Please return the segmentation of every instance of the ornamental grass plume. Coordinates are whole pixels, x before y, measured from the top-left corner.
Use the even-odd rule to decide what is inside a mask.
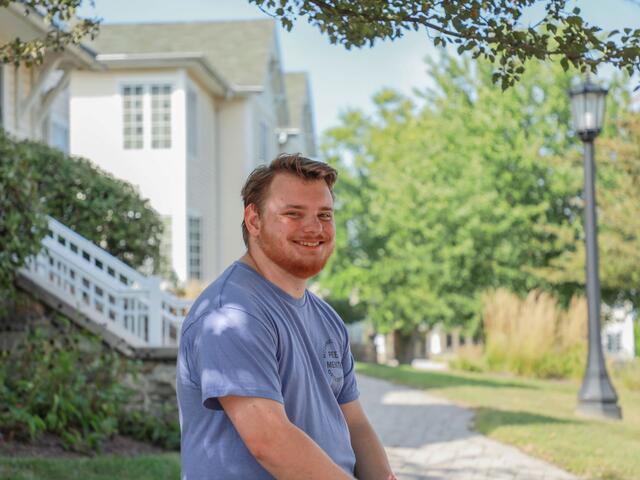
[[[566,310],[560,307],[556,298],[549,293],[537,290],[531,292],[523,299],[503,288],[485,294],[483,301],[483,321],[485,337],[485,363],[490,370],[506,371],[520,375],[548,378],[578,377],[582,373],[586,351],[586,302],[584,298],[574,297]]]

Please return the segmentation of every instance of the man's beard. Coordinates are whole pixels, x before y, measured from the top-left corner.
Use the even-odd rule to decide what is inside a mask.
[[[286,247],[282,248],[274,237],[264,227],[257,239],[257,243],[263,252],[271,261],[290,274],[298,278],[305,279],[311,278],[320,272],[324,267],[333,252],[334,245],[328,245],[331,240],[323,237],[324,247],[325,250],[323,255],[304,255],[304,253],[297,251],[297,247],[290,244],[288,239],[284,240]]]

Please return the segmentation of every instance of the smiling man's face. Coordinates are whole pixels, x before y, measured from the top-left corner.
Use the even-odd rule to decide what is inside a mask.
[[[333,199],[327,184],[322,180],[304,180],[289,173],[279,173],[273,179],[264,202],[259,221],[260,228],[254,244],[262,250],[267,258],[291,275],[301,279],[308,279],[321,271],[333,251],[335,244],[335,227],[333,215]]]

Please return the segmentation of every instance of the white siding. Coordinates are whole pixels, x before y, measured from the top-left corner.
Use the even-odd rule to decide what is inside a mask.
[[[250,99],[237,99],[222,103],[219,109],[218,128],[220,142],[219,159],[220,170],[218,188],[220,228],[218,232],[219,244],[219,264],[224,268],[243,254],[245,249],[241,233],[241,224],[243,217],[243,207],[240,194],[241,188],[245,181],[247,176],[254,167],[255,159],[255,141],[254,118]]]
[[[185,132],[185,136],[196,142],[195,148],[187,149],[187,209],[201,218],[201,281],[207,283],[213,280],[221,271],[224,267],[218,264],[216,253],[216,232],[221,227],[217,225],[216,204],[217,183],[216,178],[216,149],[217,151],[215,100],[195,82],[187,81],[188,91],[195,95],[196,101],[194,124],[195,132]],[[186,122],[185,127],[191,127],[191,122]],[[187,101],[187,109],[190,107]],[[188,109],[186,115],[190,115]]]
[[[160,214],[170,216],[172,228],[172,259],[174,270],[181,280],[187,279],[186,238],[187,232],[186,203],[185,114],[185,88],[186,76],[183,71],[169,70],[152,72],[136,71],[86,72],[77,71],[72,74],[70,85],[71,100],[70,109],[71,152],[76,155],[84,156],[115,176],[130,182],[138,187],[142,196],[149,199],[152,205]],[[171,119],[172,140],[171,149],[152,149],[150,142],[150,108],[148,89],[145,99],[145,140],[145,147],[140,150],[124,150],[123,145],[123,108],[120,94],[121,86],[128,83],[141,83],[147,85],[155,83],[169,83],[173,85]]]
[[[276,130],[278,126],[278,120],[276,106],[279,93],[273,90],[277,83],[272,79],[273,72],[267,72],[264,84],[265,88],[263,92],[252,96],[251,100],[251,104],[253,120],[253,135],[254,139],[252,153],[251,170],[260,164],[269,163],[279,152],[279,147],[277,139]]]

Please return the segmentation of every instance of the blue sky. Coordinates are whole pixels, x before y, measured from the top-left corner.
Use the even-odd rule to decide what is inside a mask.
[[[436,51],[423,32],[412,32],[396,42],[379,42],[372,48],[356,49],[349,51],[340,46],[334,45],[301,18],[290,33],[280,29],[279,38],[285,71],[309,71],[313,91],[316,128],[318,135],[324,130],[338,124],[340,112],[348,108],[359,108],[367,111],[372,108],[371,99],[374,93],[385,87],[390,87],[406,94],[411,94],[413,88],[425,88],[429,83],[423,63],[424,58]],[[93,8],[86,1],[80,12],[80,16],[99,16],[105,23],[162,22],[200,20],[221,20],[267,18],[265,14],[246,0],[96,0]],[[586,19],[608,30],[623,27],[637,28],[640,24],[640,7],[629,0],[588,0],[570,2],[581,8]]]

